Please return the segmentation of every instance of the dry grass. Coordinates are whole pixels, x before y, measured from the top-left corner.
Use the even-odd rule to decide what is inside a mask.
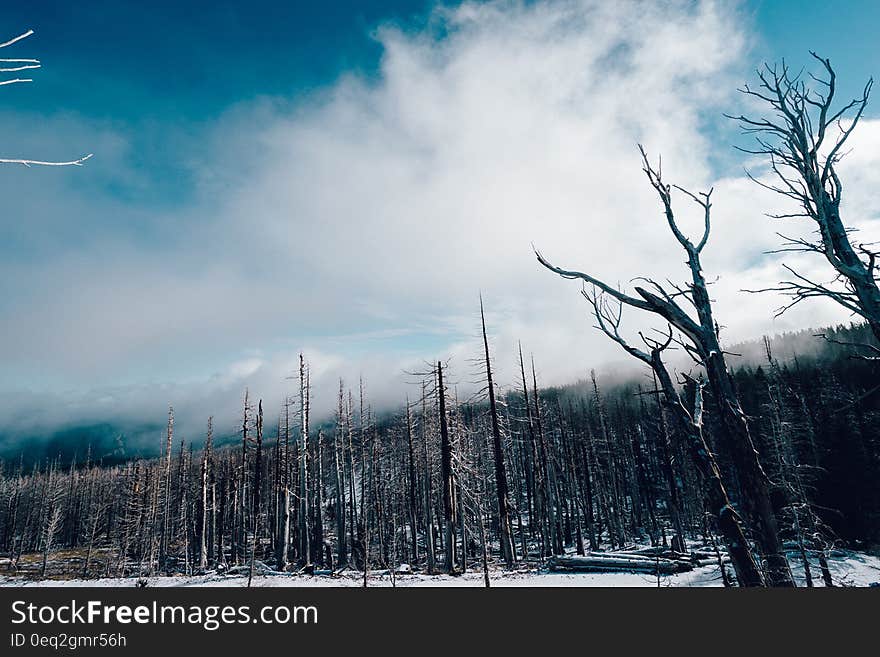
[[[19,577],[29,580],[49,579],[56,580],[83,579],[84,575],[83,571],[87,552],[85,548],[53,550],[49,555],[45,576],[41,575],[43,559],[42,552],[23,553],[16,564],[7,564],[3,569],[3,575]],[[117,554],[113,550],[106,548],[94,548],[90,560],[88,576],[94,578],[108,576],[110,570],[115,568]]]

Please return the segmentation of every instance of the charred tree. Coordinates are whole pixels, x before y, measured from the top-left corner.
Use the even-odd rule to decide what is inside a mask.
[[[445,561],[444,566],[446,572],[453,573],[455,569],[455,529],[456,513],[455,486],[452,468],[452,448],[449,434],[446,401],[446,392],[443,377],[443,362],[437,361],[437,388],[441,445],[441,473],[443,508]]]
[[[506,468],[495,392],[482,298],[480,300],[481,321],[487,384],[492,436],[492,443],[495,466],[496,492],[498,513],[499,533],[502,556],[508,568],[513,568],[515,561],[508,501],[508,485]]]
[[[779,538],[777,521],[771,495],[771,483],[762,466],[728,368],[720,341],[701,261],[701,254],[709,238],[711,223],[711,191],[698,196],[681,188],[675,187],[698,204],[704,214],[704,230],[699,242],[695,244],[681,232],[675,218],[672,202],[672,186],[663,182],[660,170],[652,167],[644,150],[640,147],[644,171],[662,203],[668,227],[687,256],[690,281],[685,287],[677,287],[671,292],[655,281],[647,280],[646,286],[638,285],[634,288],[638,296],[631,296],[586,273],[561,269],[553,265],[538,253],[538,260],[543,266],[565,278],[579,279],[600,290],[622,304],[660,316],[685,336],[681,343],[690,355],[705,368],[710,388],[718,407],[720,423],[735,464],[741,484],[741,492],[751,518],[755,536],[767,565],[769,580],[774,586],[793,586],[791,572]],[[678,299],[687,301],[696,312],[696,320],[687,312]]]
[[[815,238],[785,237],[781,252],[814,253],[824,258],[831,267],[832,279],[830,283],[818,282],[784,265],[791,278],[768,290],[780,292],[790,297],[791,301],[779,310],[779,314],[806,299],[826,297],[869,323],[876,341],[880,342],[880,289],[876,264],[880,251],[868,243],[852,243],[852,227],[845,224],[841,214],[843,186],[836,167],[845,154],[847,144],[865,112],[874,80],[867,81],[861,95],[835,108],[837,80],[829,59],[810,54],[823,67],[824,78],[810,74],[808,81],[799,73],[793,73],[786,64],[765,67],[757,72],[759,83],[754,89],[746,85],[741,91],[770,109],[771,117],[749,118],[744,116],[732,117],[739,122],[745,133],[756,135],[757,147],[744,150],[748,153],[766,156],[776,182],[772,183],[750,176],[755,182],[793,202],[795,207],[791,212],[770,216],[776,219],[794,219],[807,222],[814,228]],[[876,357],[880,358],[880,346],[865,345]]]

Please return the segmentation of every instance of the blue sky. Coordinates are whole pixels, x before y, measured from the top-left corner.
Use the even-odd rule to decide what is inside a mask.
[[[376,394],[393,401],[404,391],[399,374],[408,362],[441,354],[469,355],[478,290],[483,290],[500,351],[508,351],[520,336],[542,357],[548,383],[561,382],[617,356],[590,333],[574,295],[532,268],[530,241],[610,254],[627,221],[603,232],[587,231],[577,217],[589,210],[581,184],[610,170],[640,174],[627,145],[645,137],[697,185],[728,177],[731,197],[750,194],[737,178],[746,162],[726,144],[739,138],[720,114],[738,103],[733,91],[760,62],[785,57],[800,66],[812,47],[833,60],[845,95],[858,91],[880,61],[880,4],[873,2],[648,3],[646,12],[619,3],[495,3],[440,10],[428,1],[358,2],[55,2],[36,0],[3,7],[4,37],[32,28],[36,32],[7,55],[42,59],[34,84],[0,88],[1,155],[64,159],[92,151],[96,156],[79,170],[0,169],[0,192],[8,204],[0,223],[0,324],[8,334],[0,386],[17,394],[0,415],[10,422],[41,395],[54,394],[71,417],[97,417],[106,411],[88,401],[101,394],[133,414],[151,414],[170,401],[203,410],[226,403],[250,383],[276,396],[293,353],[305,348],[323,362],[327,380],[376,372]],[[729,239],[742,249],[717,261],[729,278],[765,275],[759,239],[735,237],[736,218]],[[602,40],[610,53],[622,43],[638,55],[631,70],[610,70],[614,83],[602,84]],[[623,280],[654,253],[658,237],[645,237],[644,252],[608,262],[608,275]],[[805,316],[770,324],[759,319],[763,306],[747,321],[731,322],[733,337],[796,327]],[[658,116],[639,116],[613,96],[629,84],[648,113],[659,107]],[[488,254],[478,247],[494,235],[503,236]],[[657,56],[659,82],[642,60]],[[651,199],[641,190],[619,208]],[[609,151],[627,153],[609,165]]]
[[[880,21],[880,5],[870,0],[856,0],[834,3],[830,2],[786,0],[765,0],[747,4],[761,41],[756,50],[756,55],[775,60],[785,57],[795,61],[804,59],[808,51],[813,50],[822,56],[830,58],[840,74],[842,92],[850,94],[857,92],[862,84],[871,76],[877,77],[880,58],[880,46],[876,37],[876,27]]]
[[[126,121],[210,120],[230,106],[260,95],[288,97],[332,82],[340,73],[354,71],[374,74],[383,50],[371,36],[375,26],[392,21],[413,30],[423,28],[433,4],[424,0],[402,0],[319,3],[255,0],[245,3],[226,0],[174,2],[163,0],[141,3],[86,0],[74,3],[46,0],[34,0],[5,7],[3,23],[8,32],[22,25],[33,26],[38,33],[28,42],[31,49],[37,49],[47,68],[40,72],[40,84],[16,97],[17,108],[39,111],[58,106],[97,117]],[[869,0],[830,3],[817,0],[754,0],[741,4],[756,37],[752,58],[755,62],[785,57],[800,62],[812,48],[833,59],[840,71],[844,90],[874,74],[880,50],[876,36],[880,5]],[[85,83],[89,93],[80,93]]]
[[[156,140],[156,134],[169,129],[197,137],[200,125],[218,118],[231,107],[264,96],[293,102],[298,96],[332,82],[340,73],[355,71],[373,73],[382,51],[369,34],[377,23],[387,20],[404,20],[426,14],[426,3],[404,0],[393,2],[209,2],[124,2],[102,1],[68,2],[37,0],[4,8],[3,26],[10,31],[27,25],[36,32],[22,48],[37,52],[45,65],[33,87],[15,90],[15,110],[37,113],[63,111],[122,125],[137,142],[138,166],[151,173],[150,188],[142,192],[149,202],[166,203],[185,200],[193,185],[186,168],[176,167],[176,146],[192,148],[186,139]],[[107,194],[135,194],[108,183]]]
[[[138,142],[139,165],[152,172],[151,188],[144,193],[153,202],[166,203],[185,198],[191,186],[187,170],[173,167],[175,144],[154,139],[157,132],[170,126],[192,133],[203,122],[215,120],[231,107],[263,96],[296,103],[297,98],[330,84],[341,74],[375,75],[383,50],[372,34],[377,25],[392,22],[411,30],[423,29],[433,4],[424,0],[403,0],[319,3],[258,0],[248,2],[221,0],[216,2],[155,0],[141,3],[86,0],[74,3],[51,0],[34,0],[5,7],[3,23],[7,31],[30,25],[37,30],[26,47],[39,53],[45,64],[34,87],[14,91],[15,110],[39,113],[61,110],[125,125]],[[753,29],[752,64],[786,58],[801,65],[812,48],[831,58],[840,73],[841,93],[852,94],[876,71],[880,48],[875,29],[880,22],[880,3],[865,0],[831,3],[817,0],[754,0],[741,4],[743,17]],[[108,193],[125,194],[108,183]]]

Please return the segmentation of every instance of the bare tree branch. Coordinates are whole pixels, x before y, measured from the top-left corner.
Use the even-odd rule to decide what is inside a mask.
[[[27,30],[26,32],[19,35],[3,43],[0,43],[0,48],[4,48],[12,45],[30,36],[34,33],[33,30]]]
[[[864,114],[874,82],[869,78],[860,95],[838,106],[835,101],[836,75],[829,60],[811,52],[811,57],[822,65],[823,75],[808,74],[806,81],[801,73],[793,75],[784,61],[779,65],[766,65],[756,73],[760,84],[757,90],[746,85],[740,91],[768,105],[774,116],[754,118],[728,115],[739,123],[744,134],[754,135],[758,148],[745,151],[768,156],[770,170],[777,182],[773,184],[748,174],[758,185],[792,200],[801,208],[797,211],[771,215],[775,218],[807,218],[815,224],[819,240],[815,243],[800,239],[787,239],[782,249],[774,252],[797,251],[821,253],[834,270],[836,287],[809,281],[786,266],[795,279],[762,290],[781,292],[793,300],[782,308],[781,313],[808,297],[826,297],[868,321],[876,337],[880,340],[880,293],[876,273],[876,251],[853,246],[849,237],[851,230],[844,225],[840,213],[843,186],[835,167],[845,153],[844,147]]]
[[[66,161],[50,161],[22,158],[0,158],[0,164],[16,164],[28,167],[33,166],[80,166],[94,155],[90,153],[74,160]],[[0,68],[0,73],[10,73],[41,68],[40,60],[34,59],[0,59],[0,63],[11,64],[19,64],[19,66]],[[11,46],[33,34],[33,30],[28,30],[18,36],[0,44],[0,49]],[[6,86],[21,83],[33,82],[28,78],[13,78],[15,79],[0,80],[0,86]]]
[[[27,167],[34,166],[81,166],[84,162],[93,157],[93,154],[88,154],[80,158],[66,162],[44,161],[21,159],[14,159],[0,158],[0,164],[19,164]]]

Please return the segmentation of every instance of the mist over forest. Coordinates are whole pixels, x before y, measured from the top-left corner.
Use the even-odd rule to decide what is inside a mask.
[[[24,27],[0,41],[3,149],[0,155],[0,332],[0,584],[205,585],[620,585],[806,588],[880,585],[880,177],[880,117],[873,102],[872,56],[852,57],[856,45],[876,49],[871,8],[834,38],[840,12],[823,4],[824,19],[807,21],[802,7],[779,12],[781,3],[542,1],[495,0],[365,9],[313,6],[255,0],[245,8],[204,6],[204,24],[175,20],[178,5],[142,11],[129,3],[35,12],[49,27],[44,34]]]

